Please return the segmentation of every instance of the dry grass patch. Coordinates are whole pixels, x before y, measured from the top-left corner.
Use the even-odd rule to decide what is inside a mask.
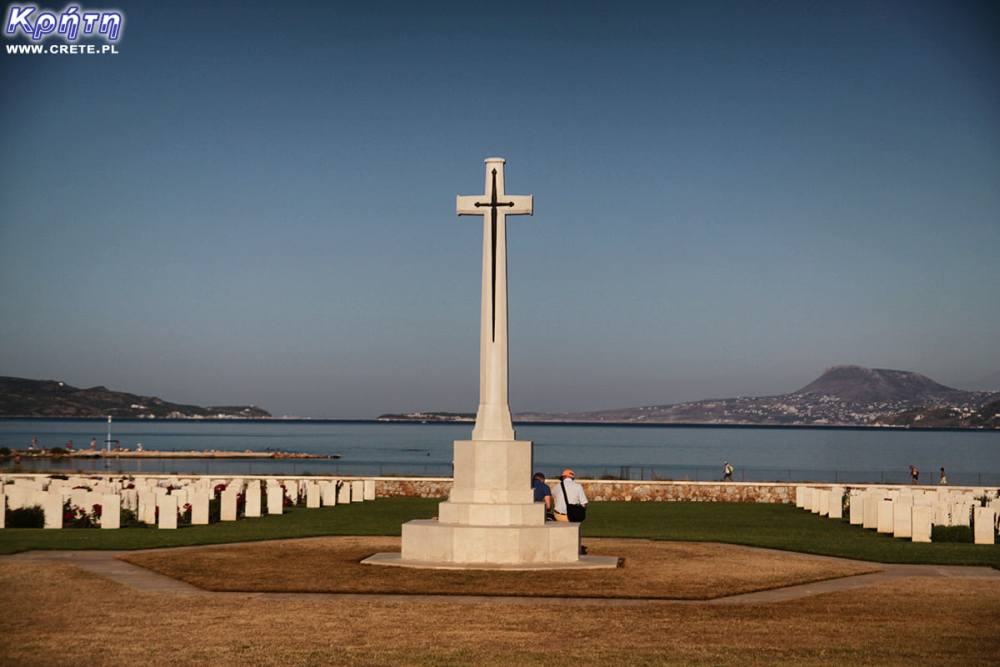
[[[518,596],[558,596],[681,599],[704,599],[877,571],[879,567],[797,554],[772,552],[727,545],[608,539],[587,541],[591,554],[624,556],[626,566],[618,570],[505,572],[428,570],[362,565],[359,561],[377,551],[399,551],[399,538],[334,537],[230,546],[134,553],[119,558],[212,591],[443,594],[465,594]]]
[[[5,621],[0,636],[0,664],[96,666],[141,663],[152,666],[202,663],[319,665],[336,664],[397,665],[504,664],[641,665],[663,664],[762,665],[877,664],[993,665],[1000,648],[1000,582],[954,579],[902,580],[785,603],[746,606],[656,603],[623,606],[606,602],[518,604],[423,601],[334,600],[307,596],[294,599],[263,599],[248,595],[191,596],[141,593],[66,565],[28,564],[0,560],[0,613]]]

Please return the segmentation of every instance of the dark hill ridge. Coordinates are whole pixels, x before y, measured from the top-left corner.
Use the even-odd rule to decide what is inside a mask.
[[[202,406],[172,403],[154,396],[144,396],[111,390],[105,387],[78,388],[59,381],[30,379],[0,376],[0,417],[92,418],[109,416],[123,418],[271,418],[268,412],[254,406]]]
[[[576,413],[520,413],[515,418],[521,422],[570,422],[789,425],[848,425],[932,426],[970,428],[998,428],[1000,420],[995,410],[1000,393],[961,390],[945,386],[919,373],[888,369],[873,369],[857,366],[835,366],[825,371],[819,378],[795,392],[773,396],[727,398]],[[386,420],[415,421],[384,414]],[[432,413],[420,413],[425,421]]]
[[[964,421],[955,421],[955,426],[989,425],[992,415],[978,414],[982,407],[1000,395],[988,392],[965,391],[945,386],[919,373],[887,369],[872,369],[859,366],[836,366],[826,370],[819,378],[796,392],[774,396],[711,399],[677,404],[648,406],[615,410],[557,415],[556,419],[567,421],[606,421],[644,423],[770,424],[781,425],[922,425],[918,416],[931,409],[954,408],[955,415],[965,415]],[[521,418],[552,421],[552,415],[525,415]]]
[[[943,385],[919,373],[887,369],[875,369],[849,365],[831,367],[811,383],[794,393],[801,396],[812,395],[834,396],[843,401],[864,403],[881,402],[906,402],[924,404],[932,404],[962,399],[964,395],[970,393]]]

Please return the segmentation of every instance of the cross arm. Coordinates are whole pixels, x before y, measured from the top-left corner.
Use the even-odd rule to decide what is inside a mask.
[[[499,211],[506,215],[533,215],[533,195],[502,195],[498,203]],[[484,215],[489,211],[491,203],[489,198],[485,196],[464,196],[458,195],[456,199],[456,210],[458,215]]]
[[[506,208],[505,213],[508,215],[533,215],[533,195],[505,195],[503,199],[507,202],[512,202],[514,206]]]
[[[464,196],[458,195],[456,198],[456,208],[458,216],[465,215],[482,215],[488,211],[489,199],[482,196]],[[480,203],[480,207],[475,206],[476,203]]]

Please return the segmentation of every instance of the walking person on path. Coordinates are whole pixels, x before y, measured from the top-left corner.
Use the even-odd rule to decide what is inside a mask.
[[[940,474],[938,484],[941,485],[947,485],[948,483],[944,467],[940,467]]]
[[[724,475],[721,481],[732,481],[732,476],[734,471],[734,467],[726,460],[724,463]]]
[[[913,465],[909,465],[911,480],[911,484],[917,484],[919,479],[919,475],[920,473],[918,468]]]

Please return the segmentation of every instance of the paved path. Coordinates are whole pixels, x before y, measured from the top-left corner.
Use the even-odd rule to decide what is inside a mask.
[[[57,563],[72,565],[143,592],[180,595],[254,598],[278,600],[327,599],[335,600],[398,600],[471,604],[546,604],[605,605],[626,606],[656,604],[693,604],[710,605],[763,604],[794,600],[837,591],[849,590],[908,577],[951,578],[967,578],[1000,581],[1000,570],[988,567],[890,564],[874,563],[822,556],[812,556],[818,559],[857,563],[881,568],[880,572],[850,576],[835,579],[728,596],[705,601],[687,600],[604,598],[509,597],[503,596],[386,594],[217,592],[204,590],[187,583],[120,560],[116,557],[132,551],[33,551],[0,558],[0,562]],[[224,545],[206,545],[202,547],[182,547],[186,549],[215,548]]]

